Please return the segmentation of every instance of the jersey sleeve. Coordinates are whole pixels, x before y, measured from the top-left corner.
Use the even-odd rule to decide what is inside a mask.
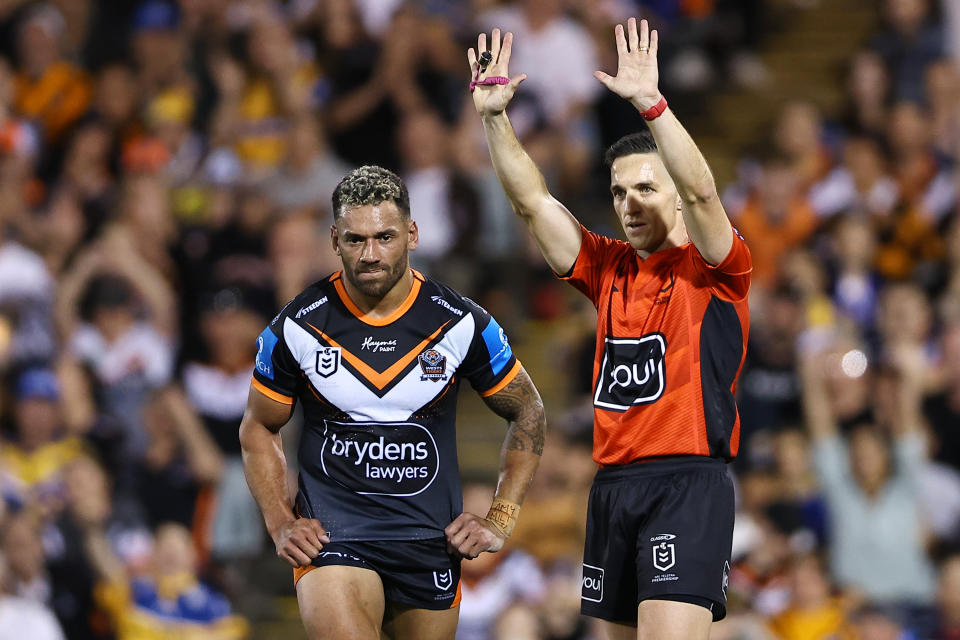
[[[724,260],[717,265],[709,265],[698,252],[694,250],[696,266],[720,298],[732,301],[739,301],[747,297],[750,286],[752,270],[752,258],[746,242],[737,230],[733,228],[733,241],[730,251]]]
[[[493,395],[505,387],[514,379],[521,369],[521,365],[514,354],[504,331],[494,318],[479,306],[472,305],[477,328],[467,354],[460,367],[460,372],[483,397]]]
[[[557,274],[558,278],[567,281],[587,296],[597,307],[602,291],[602,285],[605,274],[615,265],[622,255],[622,248],[626,243],[591,232],[581,224],[582,239],[579,253],[571,270],[566,274]]]
[[[293,404],[297,395],[300,381],[299,367],[284,339],[282,328],[286,318],[281,314],[257,338],[257,352],[252,383],[257,390],[273,400],[286,404]]]

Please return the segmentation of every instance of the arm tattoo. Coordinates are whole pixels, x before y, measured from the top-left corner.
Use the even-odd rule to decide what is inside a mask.
[[[508,431],[506,448],[510,450],[531,451],[538,455],[542,454],[545,436],[546,422],[543,403],[537,390],[525,370],[521,370],[519,374],[502,390],[483,399],[494,413],[508,420]]]

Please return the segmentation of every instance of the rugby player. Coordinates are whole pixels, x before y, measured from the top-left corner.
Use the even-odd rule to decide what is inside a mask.
[[[417,247],[418,229],[411,217],[408,190],[395,173],[370,165],[350,172],[334,190],[331,242],[343,269],[312,285],[286,305],[261,334],[247,408],[239,430],[246,477],[280,557],[292,565],[301,614],[310,639],[377,639],[384,630],[391,638],[426,640],[454,638],[460,595],[460,560],[499,550],[511,532],[543,448],[546,421],[539,393],[515,356],[501,327],[481,306],[409,267],[408,252]],[[486,517],[463,512],[455,440],[456,395],[461,381],[468,380],[495,413],[508,421],[495,497]],[[290,417],[296,401],[303,405],[304,423],[299,450],[299,490],[294,502],[288,493],[279,431]]]
[[[468,50],[474,103],[482,121],[495,170],[510,201],[532,233],[550,267],[591,299],[598,310],[594,373],[594,459],[600,466],[590,496],[582,581],[582,613],[600,618],[609,638],[707,639],[711,622],[725,616],[726,585],[731,548],[734,511],[733,488],[725,464],[738,453],[739,421],[734,393],[747,342],[751,261],[748,249],[727,219],[706,161],[658,91],[657,32],[632,19],[614,29],[619,60],[616,77],[597,71],[595,77],[619,96],[630,101],[648,123],[648,128],[620,139],[607,150],[613,204],[627,242],[598,236],[584,228],[548,191],[541,174],[516,137],[504,111],[525,75],[509,78],[508,67],[513,38],[494,29],[488,53],[485,33],[478,37],[478,51]]]

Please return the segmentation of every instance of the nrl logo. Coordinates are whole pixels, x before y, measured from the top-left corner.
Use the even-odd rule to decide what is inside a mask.
[[[446,364],[446,357],[434,349],[428,349],[418,356],[421,369],[422,370],[421,381],[429,380],[434,381],[446,380],[447,376],[445,372]]]
[[[338,370],[341,356],[341,349],[338,347],[325,347],[320,349],[316,353],[316,364],[315,366],[317,374],[325,378],[331,376]]]
[[[673,567],[675,563],[675,543],[660,542],[662,543],[653,546],[653,566],[660,571],[666,571]]]

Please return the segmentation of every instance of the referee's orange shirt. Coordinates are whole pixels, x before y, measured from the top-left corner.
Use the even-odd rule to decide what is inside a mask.
[[[582,228],[582,245],[572,271],[563,277],[590,298],[598,310],[593,393],[594,415],[594,460],[602,466],[624,464],[646,458],[673,455],[699,455],[731,460],[738,452],[740,419],[734,397],[738,377],[744,360],[749,330],[748,296],[752,267],[749,249],[735,229],[732,248],[720,265],[709,266],[692,243],[659,251],[642,260],[629,243],[604,237]]]

